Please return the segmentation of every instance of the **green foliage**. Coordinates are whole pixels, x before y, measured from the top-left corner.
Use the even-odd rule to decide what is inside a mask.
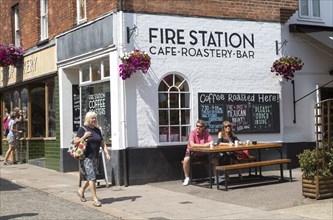
[[[317,175],[322,176],[328,176],[333,175],[333,148],[331,147],[326,146],[323,148],[319,148],[318,151],[315,149],[311,150],[307,149],[303,151],[304,152],[298,155],[300,167],[303,172],[303,176],[310,179],[315,178],[313,177]]]

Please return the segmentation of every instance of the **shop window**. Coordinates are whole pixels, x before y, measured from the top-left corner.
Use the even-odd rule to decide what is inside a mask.
[[[38,87],[31,90],[31,136],[34,137],[45,137],[46,135],[45,130],[45,87]]]
[[[56,137],[56,102],[54,94],[54,80],[50,80],[47,84],[47,91],[48,100],[47,105],[48,103],[48,110],[47,108],[48,114],[48,119],[47,117],[48,123],[48,137]]]
[[[40,22],[41,20],[40,28],[41,34],[40,32],[41,40],[44,40],[48,38],[48,0],[40,0]]]
[[[13,9],[14,13],[14,34],[15,46],[19,47],[20,45],[20,25],[19,8],[17,4]]]
[[[99,83],[96,83],[92,85],[86,85],[81,87],[81,114],[82,116],[81,121],[83,125],[85,114],[90,111],[94,111],[97,115],[97,119],[99,127],[102,131],[103,137],[106,144],[111,144],[111,117],[110,94],[110,82],[103,82]]]
[[[23,117],[23,122],[21,126],[21,128],[24,132],[24,135],[27,135],[28,121],[28,90],[25,88],[21,90],[20,95],[20,107],[22,111]]]
[[[321,18],[321,15],[320,11],[321,9],[320,4],[320,0],[299,0],[299,16],[300,18],[311,19],[317,19],[317,20]]]
[[[175,74],[171,74],[166,76],[165,76],[159,85],[158,94],[159,123],[159,142],[181,142],[186,141],[190,130],[190,96],[189,87],[187,82],[184,78],[179,75]]]
[[[76,1],[77,9],[77,23],[79,24],[85,21],[86,21],[87,17],[86,19],[86,0],[78,0]]]
[[[56,137],[56,109],[55,88],[55,84],[53,79],[49,79],[44,81],[46,83],[41,83],[37,82],[31,84],[27,87],[15,88],[15,90],[11,90],[4,93],[3,98],[3,114],[8,114],[12,111],[17,107],[22,110],[24,120],[20,127],[24,132],[24,137]]]
[[[13,102],[13,106],[12,109],[16,108],[14,107],[19,107],[19,97],[20,95],[18,91],[14,91],[13,96],[13,100],[12,98]]]

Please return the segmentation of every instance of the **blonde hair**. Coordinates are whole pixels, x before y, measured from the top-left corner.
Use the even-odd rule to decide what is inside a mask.
[[[198,120],[197,120],[196,124],[200,124],[201,126],[205,127],[205,121],[200,119]]]
[[[98,126],[97,115],[95,112],[90,111],[86,113],[84,122],[84,126],[88,126],[90,125],[89,120],[94,117],[96,118],[96,122],[95,127],[96,127]]]

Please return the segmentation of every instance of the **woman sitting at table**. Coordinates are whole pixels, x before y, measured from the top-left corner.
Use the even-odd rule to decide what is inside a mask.
[[[220,145],[227,145],[234,144],[237,140],[239,145],[240,145],[244,144],[237,137],[232,130],[232,124],[228,121],[223,121],[221,130],[218,134],[218,140],[217,144]],[[245,151],[239,151],[223,153],[220,153],[220,157],[226,160],[231,164],[237,164],[241,160],[249,157],[249,154],[247,150],[243,150]],[[239,169],[238,174],[240,179],[242,179],[242,175],[240,170]]]

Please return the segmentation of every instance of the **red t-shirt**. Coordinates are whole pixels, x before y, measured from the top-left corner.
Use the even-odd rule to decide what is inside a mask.
[[[213,139],[209,132],[206,130],[205,129],[201,135],[199,135],[196,130],[197,129],[190,131],[189,139],[186,152],[187,151],[188,153],[190,150],[190,142],[192,141],[197,144],[204,144],[212,141]]]

